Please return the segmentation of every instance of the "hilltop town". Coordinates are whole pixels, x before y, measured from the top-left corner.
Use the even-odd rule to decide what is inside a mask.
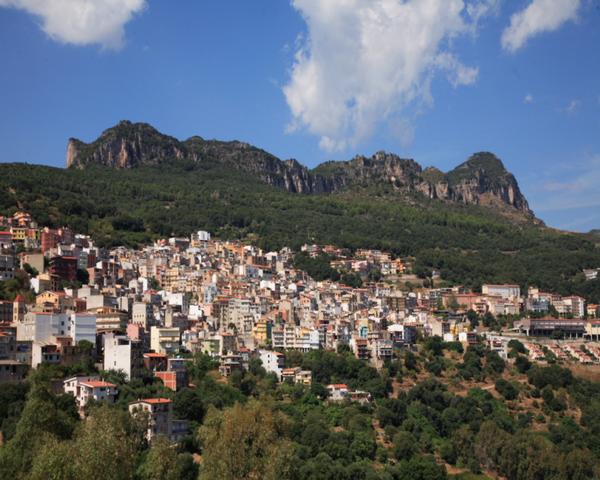
[[[531,287],[523,293],[518,285],[483,285],[480,292],[470,292],[459,286],[434,287],[444,283],[434,271],[430,286],[410,273],[410,259],[393,258],[388,252],[364,249],[351,252],[331,246],[305,245],[297,255],[287,248],[271,253],[240,242],[214,240],[209,232],[197,231],[188,238],[168,238],[138,250],[125,248],[97,249],[92,238],[67,229],[40,228],[27,212],[2,217],[0,280],[22,284],[13,299],[0,301],[0,318],[4,348],[2,354],[2,380],[22,378],[28,367],[36,368],[42,363],[74,364],[83,341],[93,344],[94,360],[105,370],[123,371],[128,379],[145,364],[165,381],[181,355],[206,354],[221,362],[221,373],[226,376],[246,366],[251,356],[258,356],[280,380],[292,374],[281,362],[270,363],[268,352],[330,350],[346,347],[357,357],[379,368],[394,358],[395,350],[410,348],[422,337],[438,336],[448,342],[474,343],[478,336],[494,339],[493,346],[506,358],[509,339],[531,336],[555,340],[570,339],[580,343],[600,339],[599,307],[578,296],[563,297]],[[313,271],[317,263],[337,275],[338,281],[313,279],[297,266],[303,262]],[[597,348],[586,355],[575,346],[566,350],[564,354],[587,364],[600,361]],[[301,371],[295,380],[310,382],[310,374]],[[183,377],[174,375],[178,380],[175,389],[185,386]],[[584,273],[592,280],[599,270],[588,270]]]

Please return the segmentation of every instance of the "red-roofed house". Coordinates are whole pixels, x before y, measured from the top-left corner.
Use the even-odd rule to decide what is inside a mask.
[[[349,390],[347,384],[331,384],[327,386],[329,394],[329,399],[332,401],[342,401],[348,397]]]
[[[99,401],[105,401],[113,404],[118,392],[115,384],[103,381],[99,377],[89,376],[75,376],[64,380],[63,385],[65,393],[75,396],[76,404],[81,412],[90,400]]]
[[[177,420],[173,419],[172,409],[173,405],[171,400],[166,398],[148,398],[129,403],[129,410],[130,414],[135,416],[144,413],[148,415],[148,428],[146,436],[150,442],[157,436],[164,436],[175,442],[182,440],[188,432],[187,421]]]

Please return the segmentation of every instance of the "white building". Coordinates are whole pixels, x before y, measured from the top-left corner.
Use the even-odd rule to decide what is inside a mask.
[[[284,367],[285,359],[282,353],[273,351],[263,350],[258,351],[263,368],[269,373],[275,373],[280,382],[282,378],[282,371]]]
[[[492,296],[499,296],[505,299],[513,300],[520,297],[520,287],[517,285],[495,285],[487,284],[482,286],[482,294]]]
[[[91,399],[98,402],[103,401],[113,404],[118,392],[115,384],[103,381],[99,377],[91,376],[75,376],[64,380],[63,385],[64,392],[75,397],[75,401],[80,411],[85,407]]]
[[[205,242],[206,242],[210,241],[211,237],[211,235],[209,232],[203,231],[198,231],[197,234],[198,241]]]
[[[23,321],[17,325],[17,341],[43,342],[47,342],[51,341],[53,336],[66,336],[68,319],[66,314],[40,313],[32,312],[28,312],[25,316]]]
[[[315,350],[320,348],[321,342],[319,332],[317,329],[306,329],[294,326],[295,325],[286,324],[279,328],[274,328],[272,331],[272,342],[273,348],[298,350],[303,352],[307,352],[311,350]]]
[[[587,280],[589,281],[597,279],[599,275],[600,271],[600,269],[584,269],[584,274]]]
[[[328,398],[330,401],[339,402],[344,400],[348,398],[349,390],[347,384],[331,384],[327,386],[327,388],[329,394]]]
[[[83,340],[87,341],[95,345],[96,343],[96,315],[80,313],[72,313],[69,318],[69,323],[67,329],[68,335],[73,339],[73,343],[76,345]]]
[[[564,297],[563,301],[568,307],[574,318],[583,318],[586,312],[585,305],[585,299],[578,296],[573,296],[569,297]]]
[[[187,296],[185,293],[181,293],[165,292],[164,297],[167,303],[171,306],[176,306],[181,307],[181,313],[187,314],[189,307],[189,301]]]
[[[129,381],[136,369],[143,367],[143,350],[141,342],[130,340],[126,335],[117,335],[113,333],[108,333],[104,335],[104,362],[103,366],[104,370],[108,370],[123,371]]]
[[[17,324],[17,341],[45,342],[52,342],[55,337],[71,337],[75,346],[82,340],[86,340],[95,345],[96,341],[96,315],[77,313],[70,314],[62,313],[48,313],[30,312],[25,315],[24,321]]]

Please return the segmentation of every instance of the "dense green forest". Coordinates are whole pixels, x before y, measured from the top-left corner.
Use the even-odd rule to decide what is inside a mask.
[[[579,480],[597,478],[600,461],[600,384],[582,380],[558,364],[532,365],[523,354],[524,346],[514,340],[508,362],[481,344],[467,347],[432,337],[421,342],[418,352],[402,352],[379,372],[347,351],[285,352],[286,364],[312,370],[313,383],[309,386],[278,381],[274,375],[266,372],[258,359],[251,360],[248,371],[236,372],[224,382],[216,371],[218,364],[203,354],[190,358],[189,371],[192,386],[173,393],[148,372],[128,383],[118,372],[99,372],[102,376],[118,385],[119,397],[116,405],[88,405],[86,422],[79,419],[72,396],[53,393],[52,383],[69,375],[95,373],[92,357],[71,368],[45,365],[31,372],[25,384],[0,384],[0,427],[4,441],[0,449],[0,478],[57,480],[104,477],[116,480],[214,480],[245,479],[312,480],[441,480],[453,476],[463,479],[482,479],[500,476],[512,480],[562,479]],[[129,418],[126,405],[135,399],[160,396],[173,399],[175,416],[190,421],[190,434],[177,448],[163,438],[149,445],[144,438],[144,418]],[[345,383],[352,389],[370,391],[373,401],[367,405],[328,402],[326,384]]]
[[[78,170],[18,164],[0,165],[0,213],[10,213],[18,208],[26,209],[44,226],[68,225],[81,232],[90,232],[102,246],[143,244],[160,236],[187,235],[198,229],[205,229],[222,238],[243,238],[270,249],[286,245],[297,249],[306,242],[328,243],[351,249],[364,247],[384,249],[396,255],[416,257],[415,271],[424,277],[436,268],[445,280],[477,288],[482,282],[515,282],[523,286],[534,285],[563,294],[578,293],[593,301],[600,301],[600,281],[585,282],[581,269],[600,267],[600,248],[587,236],[563,233],[527,222],[510,221],[488,208],[443,203],[418,196],[401,198],[388,187],[360,187],[330,195],[303,195],[289,193],[269,186],[249,175],[216,163],[179,161],[125,170],[96,167]]]

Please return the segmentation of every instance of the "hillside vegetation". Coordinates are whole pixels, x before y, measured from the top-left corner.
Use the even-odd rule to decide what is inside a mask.
[[[143,244],[161,236],[186,235],[195,230],[205,229],[222,238],[244,238],[269,249],[287,245],[297,249],[304,243],[332,244],[351,249],[364,247],[388,250],[396,255],[416,257],[415,272],[423,276],[429,275],[432,269],[439,270],[446,281],[477,287],[484,282],[514,282],[524,286],[533,285],[563,294],[577,293],[595,302],[600,301],[600,281],[585,281],[581,269],[600,267],[600,248],[583,236],[558,232],[526,221],[513,222],[485,207],[450,204],[416,194],[399,197],[390,185],[355,187],[332,194],[310,195],[295,194],[270,186],[248,174],[218,163],[175,160],[155,165],[122,170],[95,166],[80,170],[18,164],[0,164],[0,214],[7,214],[19,209],[26,209],[43,225],[53,226],[68,225],[78,231],[89,233],[103,246]]]
[[[44,365],[31,372],[25,384],[0,384],[0,427],[5,443],[0,448],[0,478],[25,479],[68,479],[95,478],[100,470],[106,478],[126,480],[180,479],[365,480],[445,480],[455,474],[464,479],[504,478],[512,480],[564,479],[579,480],[598,478],[600,453],[600,384],[577,378],[559,364],[535,365],[513,350],[507,362],[481,344],[464,347],[459,342],[445,343],[438,337],[430,337],[420,344],[418,353],[405,351],[379,371],[353,356],[349,351],[285,351],[286,364],[312,370],[312,385],[279,383],[273,373],[267,373],[258,359],[251,360],[248,371],[236,372],[226,379],[219,376],[215,360],[199,354],[189,359],[188,371],[193,385],[174,393],[148,372],[128,383],[119,372],[101,372],[106,379],[116,384],[120,393],[115,405],[90,404],[87,421],[80,421],[72,395],[52,393],[52,381],[95,372],[92,358],[71,367]],[[128,402],[151,395],[171,398],[176,417],[189,422],[190,434],[178,447],[161,438],[148,445],[143,436],[145,419],[128,416]],[[364,405],[328,401],[326,384],[341,383],[370,393],[373,401]]]

